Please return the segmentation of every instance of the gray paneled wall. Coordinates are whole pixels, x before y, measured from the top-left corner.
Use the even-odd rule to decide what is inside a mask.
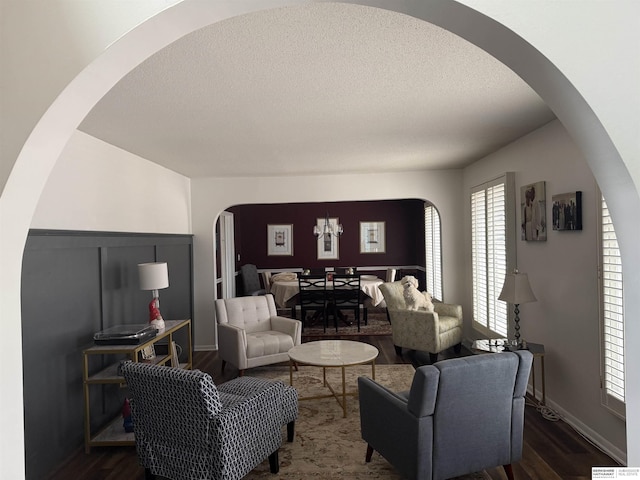
[[[22,292],[22,320],[24,383],[26,465],[28,479],[41,479],[84,443],[82,371],[82,349],[91,344],[94,333],[114,325],[147,323],[151,292],[138,289],[137,263],[164,261],[168,263],[170,287],[160,291],[161,312],[165,319],[193,318],[192,235],[166,235],[32,230],[29,235],[23,257]],[[97,428],[118,413],[124,398],[122,389],[116,386],[101,386],[92,391],[92,421]],[[98,371],[102,365],[92,363],[91,368]],[[176,343],[186,345],[186,340],[178,337]]]

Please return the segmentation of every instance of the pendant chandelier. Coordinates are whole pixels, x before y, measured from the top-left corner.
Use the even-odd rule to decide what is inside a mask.
[[[313,233],[316,238],[326,238],[331,236],[340,237],[343,233],[343,228],[342,224],[338,224],[334,225],[330,223],[329,215],[327,211],[322,229],[315,225],[313,229]]]

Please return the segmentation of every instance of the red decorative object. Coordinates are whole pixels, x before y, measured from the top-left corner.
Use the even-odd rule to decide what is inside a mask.
[[[151,302],[149,304],[149,323],[153,322],[155,320],[163,320],[163,318],[160,312],[158,305],[159,303],[158,298],[153,298]]]
[[[133,432],[134,430],[129,399],[125,398],[122,410],[123,426],[126,432]]]

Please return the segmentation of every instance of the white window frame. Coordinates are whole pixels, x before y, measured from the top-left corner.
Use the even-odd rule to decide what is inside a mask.
[[[598,274],[600,299],[601,375],[601,401],[604,406],[620,418],[625,419],[624,322],[623,287],[623,276],[621,258],[613,223],[603,196],[598,194],[599,203],[598,260]]]
[[[498,300],[506,273],[515,267],[516,249],[515,216],[515,176],[511,171],[495,179],[473,187],[470,194],[471,222],[471,258],[473,306],[473,327],[484,335],[494,339],[496,336],[509,337],[512,314],[506,302]]]
[[[441,227],[440,214],[434,205],[425,202],[424,210],[425,218],[425,267],[426,289],[434,298],[443,301],[442,252]]]

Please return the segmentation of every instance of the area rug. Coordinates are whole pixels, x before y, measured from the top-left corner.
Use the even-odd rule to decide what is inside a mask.
[[[347,336],[368,336],[391,335],[391,325],[387,318],[386,311],[382,309],[372,309],[368,314],[368,318],[367,325],[365,325],[363,317],[360,318],[360,331],[358,331],[357,324],[352,313],[347,315],[347,320],[348,325],[338,320],[338,332],[336,330],[333,318],[329,318],[329,324],[325,333],[322,321],[321,319],[315,323],[306,322],[302,335],[306,337],[317,337],[334,336],[338,335],[342,337]],[[285,316],[289,316],[291,311],[287,311]]]
[[[283,428],[283,444],[279,451],[280,469],[278,479],[365,479],[372,480],[383,479],[398,480],[402,478],[387,461],[376,452],[369,463],[365,462],[366,444],[362,439],[360,433],[359,407],[357,397],[347,397],[347,417],[343,419],[343,412],[335,398],[304,400],[299,401],[299,417],[296,423],[296,435],[293,443],[286,442],[286,429]],[[409,390],[415,369],[410,365],[376,365],[376,381],[395,391]],[[320,395],[330,393],[322,384],[322,371],[321,367],[301,366],[298,371],[293,373],[294,385],[298,390],[301,397]],[[289,384],[289,368],[284,365],[252,368],[246,375],[279,380]],[[356,391],[358,376],[371,376],[371,365],[364,365],[346,368],[346,382],[348,391]],[[245,479],[275,478],[269,470],[269,463],[265,461],[250,473]],[[341,378],[340,369],[328,369],[327,378],[334,388],[341,389]],[[459,480],[490,479],[484,472],[458,478]]]

